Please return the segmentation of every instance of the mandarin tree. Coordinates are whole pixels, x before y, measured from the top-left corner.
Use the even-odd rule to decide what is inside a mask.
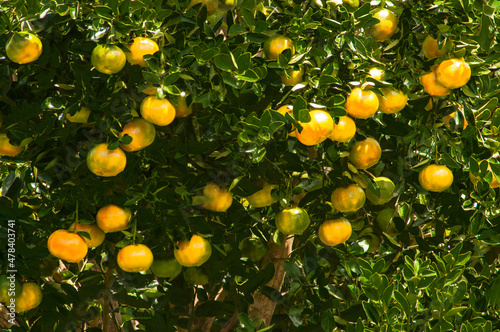
[[[100,0],[0,1],[0,249],[1,325],[5,331],[334,331],[499,331],[500,281],[499,259],[500,223],[496,179],[500,178],[499,148],[499,2],[462,0],[425,1],[257,0]]]

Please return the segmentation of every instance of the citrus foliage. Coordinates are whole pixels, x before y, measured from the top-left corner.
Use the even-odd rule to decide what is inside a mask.
[[[500,328],[497,312],[500,291],[498,190],[489,185],[500,176],[498,160],[500,115],[498,107],[499,1],[381,1],[394,15],[385,26],[373,14],[376,7],[365,1],[273,1],[269,0],[211,1],[112,0],[94,1],[2,1],[0,9],[0,110],[3,121],[0,134],[1,244],[7,243],[9,220],[15,220],[15,266],[24,285],[41,285],[43,298],[36,297],[11,331],[69,330],[84,328],[128,330],[140,329],[168,331],[201,329],[251,331],[265,328],[252,314],[259,290],[276,305],[271,323],[275,330],[418,331],[490,331]],[[61,261],[58,269],[46,245],[50,234],[68,229],[73,222],[93,223],[100,208],[114,206],[127,211],[120,225],[110,224],[102,244],[90,249],[78,264]],[[308,228],[293,237],[293,249],[279,260],[287,276],[278,288],[266,285],[278,270],[266,257],[291,241],[277,230],[275,218],[282,210],[296,206],[305,210],[311,219]],[[332,207],[331,196],[335,189],[355,185],[378,196],[380,189],[374,177],[387,177],[396,185],[391,199],[380,206],[360,198],[362,207],[342,213]],[[330,140],[330,128],[302,143],[288,133],[300,136],[315,109],[324,111],[336,122],[348,113],[355,119],[356,134],[353,138]],[[5,45],[19,31],[30,31],[44,44],[39,58],[23,65],[11,60]],[[127,260],[128,246],[145,245],[155,257],[177,255],[183,269],[156,276],[148,271],[152,261],[148,250],[146,262]],[[155,124],[155,139],[136,151],[120,150],[134,141],[133,135],[120,134],[139,115]],[[316,234],[323,221],[347,218],[353,233],[333,248],[321,242]],[[431,164],[446,166],[452,174],[453,183],[439,186],[439,192],[425,190],[419,181],[419,172]],[[135,37],[146,37],[156,42],[159,50],[140,52],[145,62],[135,66],[125,60]],[[267,254],[260,262],[242,257],[241,241],[253,236],[268,244]],[[271,205],[256,208],[243,199],[261,190],[262,179],[273,185]],[[398,107],[382,113],[377,106],[388,91],[398,91]],[[281,54],[269,56],[265,42],[278,35],[288,38]],[[202,191],[210,183],[224,190],[223,202],[205,210],[218,198]],[[429,60],[421,47],[429,35],[436,39],[437,50]],[[451,70],[437,66],[450,58],[468,64]],[[304,71],[297,85],[282,83],[292,71]],[[366,138],[376,149],[349,156]],[[91,111],[85,121],[67,121],[84,107]],[[2,249],[1,271],[8,270],[9,255]],[[448,77],[456,71],[470,75],[470,79]],[[369,109],[360,109],[364,95],[368,95]],[[292,105],[293,112],[275,112],[284,105]],[[192,249],[189,240],[193,238],[204,247]],[[455,116],[445,125],[442,119],[453,112]],[[385,74],[370,76],[373,66]],[[106,50],[112,49],[116,61],[110,61]]]

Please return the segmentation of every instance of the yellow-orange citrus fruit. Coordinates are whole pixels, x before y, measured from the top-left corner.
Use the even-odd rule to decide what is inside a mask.
[[[246,198],[250,205],[257,208],[260,208],[269,206],[276,202],[277,200],[272,197],[271,193],[273,189],[278,188],[278,186],[276,185],[271,185],[266,182],[263,186],[262,189],[254,193]]]
[[[118,148],[114,150],[108,150],[108,144],[102,143],[92,148],[89,152],[86,159],[89,170],[93,173],[99,176],[108,177],[114,176],[118,174],[124,170],[126,166],[126,156],[122,149]]]
[[[277,112],[285,116],[285,113],[288,113],[293,119],[293,106],[291,105],[284,105],[277,109]],[[296,137],[296,129],[295,131],[293,124],[291,132],[288,133],[288,136],[292,137]]]
[[[34,283],[28,282],[23,284],[21,294],[15,298],[15,311],[19,313],[27,311],[38,307],[42,300],[43,295],[40,286]]]
[[[422,169],[419,174],[419,180],[421,187],[428,191],[439,192],[445,191],[452,185],[453,181],[453,174],[449,168],[443,165],[431,164]]]
[[[367,199],[371,201],[373,204],[380,205],[387,203],[391,200],[395,189],[395,185],[389,178],[383,177],[377,177],[372,181],[376,182],[379,188],[379,192],[375,191],[372,187],[368,187],[366,191],[366,195]]]
[[[348,116],[344,116],[339,119],[338,124],[334,124],[332,132],[329,137],[332,141],[343,142],[347,142],[351,140],[355,136],[356,132],[356,125],[353,119]]]
[[[432,37],[432,36],[428,35],[424,40],[422,45],[422,49],[424,56],[428,59],[439,57],[445,53],[444,45],[442,45],[441,49],[438,49],[437,40]]]
[[[436,70],[436,74],[437,82],[448,89],[452,89],[459,88],[465,85],[470,80],[471,76],[471,70],[469,64],[462,59],[449,59],[442,62],[437,66]]]
[[[373,166],[377,164],[381,156],[381,148],[379,143],[375,139],[371,138],[366,138],[365,140],[356,142],[352,147],[350,151],[349,159],[352,164],[358,169],[366,169]]]
[[[309,122],[305,123],[300,122],[302,127],[302,131],[296,130],[295,134],[298,140],[303,144],[308,146],[312,146],[320,143],[324,141],[329,137],[333,130],[334,121],[333,120],[329,113],[321,110],[314,110],[309,112],[311,119]]]
[[[99,228],[97,224],[91,224],[73,223],[69,228],[70,231],[89,233],[90,239],[82,235],[81,237],[85,242],[89,248],[93,248],[97,247],[103,243],[105,238],[105,233]]]
[[[142,118],[135,118],[130,122],[124,126],[123,130],[120,134],[120,138],[128,134],[132,138],[132,142],[128,144],[121,144],[122,149],[129,152],[136,151],[140,150],[152,144],[156,136],[156,130],[154,126],[151,122],[147,121]]]
[[[154,258],[150,248],[143,244],[133,244],[125,247],[120,250],[117,255],[117,262],[119,266],[123,271],[128,272],[139,272],[148,270],[151,266],[153,262]]]
[[[431,66],[431,72],[420,77],[420,82],[424,87],[425,92],[432,96],[438,97],[442,97],[447,95],[452,91],[442,85],[437,81],[436,72],[436,66]]]
[[[126,58],[129,63],[135,65],[146,66],[146,62],[143,57],[146,55],[151,55],[160,50],[157,43],[151,39],[142,37],[137,37],[133,39],[131,44],[127,45],[130,51],[126,53]]]
[[[23,285],[15,278],[15,276],[3,274],[4,275],[0,275],[0,302],[6,304],[10,301],[11,295],[18,297],[22,293],[22,289]]]
[[[298,70],[295,70],[291,69],[285,71],[288,73],[285,73],[280,76],[281,78],[282,83],[286,86],[294,86],[299,83],[303,82],[303,76],[304,72],[303,68],[302,68]]]
[[[200,236],[195,234],[191,238],[189,241],[185,240],[179,242],[177,246],[174,250],[175,257],[179,263],[183,266],[187,267],[196,266],[200,266],[208,260],[211,255],[212,251],[211,246],[209,241]]]
[[[196,267],[189,267],[183,272],[183,276],[186,282],[190,284],[197,285],[204,285],[208,283],[209,282],[209,278],[207,274],[203,272],[202,268]]]
[[[267,58],[271,60],[277,60],[280,54],[286,49],[290,49],[293,56],[295,53],[295,47],[291,39],[282,35],[274,35],[276,36],[269,37],[264,44],[264,53]]]
[[[494,174],[492,174],[492,178],[489,184],[491,188],[496,188],[500,187],[500,183],[497,178]],[[472,172],[469,172],[469,177],[472,183],[475,185],[482,179],[481,176],[477,176],[477,177],[472,174]],[[487,160],[481,160],[479,163],[479,165],[483,164],[484,162],[488,164],[487,169],[490,172],[492,172],[491,166]]]
[[[35,35],[31,33],[26,31],[20,32],[15,32],[12,36],[7,43],[5,47],[6,55],[10,60],[19,64],[24,64],[32,62],[38,59],[42,52],[42,44],[39,38]]]
[[[276,217],[275,222],[276,226],[281,233],[287,235],[293,235],[300,234],[307,229],[310,223],[310,218],[308,214],[304,209],[297,207],[293,207],[291,208],[287,208],[278,213]]]
[[[375,67],[373,67],[369,69],[369,76],[375,79],[380,81],[384,81],[386,76],[385,71],[382,69]]]
[[[4,132],[0,132],[0,156],[10,156],[12,157],[18,155],[23,149],[23,147],[17,146],[12,145],[6,133]]]
[[[97,226],[106,233],[115,232],[124,230],[128,228],[132,217],[131,211],[127,208],[122,208],[113,204],[110,204],[100,208],[97,213],[96,218]]]
[[[398,24],[398,20],[395,14],[391,11],[387,9],[377,9],[372,12],[373,17],[379,20],[380,22],[372,26],[367,29],[368,34],[375,40],[380,41],[384,41],[388,39],[394,35],[397,29]]]
[[[141,116],[146,120],[150,122],[159,126],[165,126],[171,124],[175,118],[176,114],[175,107],[168,100],[164,98],[159,100],[154,96],[147,96],[142,102],[140,106]]]
[[[118,73],[124,67],[126,62],[126,58],[125,54],[118,46],[114,45],[97,45],[94,49],[91,55],[91,62],[94,67],[100,72],[109,75]]]
[[[318,236],[322,242],[326,245],[331,246],[335,246],[341,243],[345,242],[350,238],[352,231],[352,227],[350,223],[347,219],[343,218],[338,218],[340,219],[327,220],[323,222],[320,226],[318,230]]]
[[[175,107],[176,113],[175,117],[179,118],[183,118],[188,116],[192,114],[193,110],[193,108],[192,104],[188,106],[187,103],[186,99],[187,95],[184,91],[178,96],[176,98],[177,102],[177,106]]]
[[[408,96],[401,91],[393,88],[382,88],[381,91],[385,97],[377,96],[379,100],[379,110],[384,113],[389,114],[400,112],[407,104],[408,100]]]
[[[182,265],[174,258],[176,257],[171,257],[167,259],[154,259],[153,263],[150,268],[153,273],[158,277],[169,278],[172,280],[180,274],[182,270]]]
[[[51,234],[49,238],[47,243],[48,249],[52,255],[68,262],[72,263],[76,263],[80,261],[87,255],[88,249],[87,245],[81,236],[76,233],[67,230],[59,229]]]
[[[355,118],[362,119],[367,119],[375,114],[379,107],[379,101],[376,94],[372,91],[368,90],[364,90],[360,88],[354,88],[348,96],[346,100],[345,107],[346,110],[350,116]]]
[[[358,184],[352,184],[346,187],[339,187],[334,190],[331,196],[331,200],[333,207],[337,210],[341,212],[354,212],[360,209],[364,204],[366,200],[366,196],[364,191]]]
[[[73,115],[69,113],[65,113],[65,119],[69,121],[75,123],[87,123],[91,112],[90,108],[84,106]]]
[[[209,200],[206,202],[201,204],[202,207],[207,210],[217,212],[224,212],[231,206],[233,199],[232,194],[226,190],[228,188],[223,188],[213,183],[208,183],[203,189],[203,195]]]
[[[454,112],[447,115],[442,118],[443,123],[447,126],[450,127],[451,125],[450,123],[451,119],[455,119],[456,112]],[[463,129],[465,129],[468,125],[468,123],[466,119],[464,119],[463,126],[462,130]]]

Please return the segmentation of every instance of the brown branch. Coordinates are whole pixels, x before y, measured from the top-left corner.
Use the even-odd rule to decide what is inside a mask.
[[[226,332],[230,331],[233,326],[237,323],[238,319],[238,311],[235,311],[235,312],[233,315],[225,325],[221,328],[220,332]]]

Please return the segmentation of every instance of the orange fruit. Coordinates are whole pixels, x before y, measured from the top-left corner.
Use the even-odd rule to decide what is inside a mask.
[[[287,69],[285,73],[280,76],[281,78],[282,83],[286,86],[294,86],[299,83],[303,82],[303,76],[304,72],[303,68],[298,69],[300,70]]]
[[[208,183],[203,189],[203,195],[209,200],[206,202],[201,204],[202,207],[207,210],[217,212],[225,212],[232,204],[233,198],[231,193],[227,191],[227,188],[223,188],[213,183]]]
[[[134,118],[133,120],[124,126],[122,132],[120,133],[120,137],[127,135],[132,136],[132,142],[128,144],[121,144],[121,148],[126,151],[131,152],[140,150],[152,144],[156,136],[156,130],[153,124],[147,121],[142,118]]]
[[[318,236],[323,244],[330,246],[335,246],[339,244],[347,241],[350,237],[352,233],[352,227],[350,223],[347,219],[343,218],[339,218],[337,219],[324,221],[320,226],[318,230]]]
[[[32,62],[38,59],[42,52],[42,44],[39,38],[35,35],[31,33],[26,31],[20,32],[15,32],[12,36],[8,41],[5,47],[6,54],[9,59],[14,62],[20,64],[24,64]]]
[[[431,72],[420,77],[420,82],[424,87],[425,92],[432,96],[438,97],[442,97],[447,95],[452,91],[442,85],[437,81],[436,72],[436,66],[431,66]]]
[[[442,49],[438,49],[437,40],[432,37],[433,36],[427,35],[422,44],[422,49],[424,56],[428,59],[439,57],[445,53],[444,45],[442,45]]]
[[[382,210],[377,214],[376,221],[377,226],[379,227],[382,232],[386,233],[391,236],[396,236],[398,233],[393,221],[393,217],[398,215],[397,210],[396,212],[394,208],[387,208]]]
[[[287,235],[293,235],[300,234],[307,229],[310,223],[310,218],[308,214],[304,209],[297,207],[293,207],[291,208],[287,208],[283,210],[276,215],[275,222],[276,226],[281,233]]]
[[[143,244],[133,244],[125,247],[120,250],[117,255],[117,262],[119,266],[123,271],[128,272],[139,272],[148,270],[151,266],[153,262],[154,258],[150,248]]]
[[[202,268],[196,267],[189,267],[183,272],[183,276],[186,282],[190,284],[197,285],[204,285],[208,283],[209,283],[209,278],[207,274],[203,272]]]
[[[381,148],[379,143],[375,139],[371,138],[367,138],[362,141],[357,141],[351,148],[349,158],[350,162],[358,169],[366,169],[371,167],[377,164],[381,156]]]
[[[285,116],[285,113],[288,113],[293,119],[293,106],[291,105],[284,105],[277,109],[277,112]],[[292,137],[296,137],[296,129],[295,131],[293,124],[292,127],[292,131],[288,133],[288,136]]]
[[[93,248],[97,247],[103,243],[105,238],[105,233],[95,224],[91,224],[73,223],[69,228],[70,231],[89,233],[90,239],[84,236],[81,236],[89,248]]]
[[[449,59],[442,62],[437,66],[436,70],[436,74],[437,82],[448,89],[452,89],[459,88],[465,85],[470,80],[471,76],[471,70],[469,64],[462,59]]]
[[[364,205],[366,198],[365,192],[363,190],[358,184],[352,184],[346,187],[339,187],[335,189],[332,193],[331,197],[331,201],[334,208],[340,212],[354,212],[360,209]]]
[[[177,107],[176,105],[175,110],[176,112],[175,117],[180,118],[184,118],[192,114],[193,110],[193,108],[192,104],[188,106],[187,103],[186,99],[187,95],[184,91],[178,96],[176,97],[177,103]]]
[[[79,262],[87,255],[88,249],[87,245],[81,236],[76,233],[67,230],[59,229],[51,234],[49,238],[47,243],[48,249],[52,255],[66,261],[70,263],[75,263]]]
[[[451,125],[450,123],[451,119],[455,119],[455,116],[457,112],[454,112],[447,115],[442,118],[443,123],[447,126],[450,127]],[[468,123],[466,119],[464,119],[463,124],[463,128],[461,129],[465,129],[468,125]],[[459,124],[457,123],[459,122],[455,121],[455,124]]]
[[[154,259],[153,263],[150,268],[153,273],[158,277],[169,278],[172,280],[180,274],[182,270],[182,266],[179,263],[174,257],[171,257],[167,259]]]
[[[299,122],[302,127],[302,131],[296,130],[295,134],[298,140],[303,144],[308,146],[312,146],[320,143],[326,140],[331,134],[333,130],[334,121],[333,120],[329,113],[321,110],[314,110],[309,112],[311,119],[309,122],[305,123]]]
[[[17,146],[12,145],[6,133],[4,132],[0,132],[0,156],[10,156],[12,157],[17,155],[21,152],[23,151],[23,147]]]
[[[179,263],[183,266],[187,267],[196,266],[200,266],[208,260],[211,255],[212,251],[211,246],[209,241],[200,236],[195,234],[191,237],[190,241],[184,240],[178,243],[176,248],[174,248],[174,253],[175,257]]]
[[[265,41],[264,46],[264,53],[266,57],[270,60],[277,60],[280,54],[286,49],[290,49],[293,56],[295,53],[295,47],[291,39],[282,35],[277,35],[270,37]]]
[[[7,302],[11,302],[10,301],[11,296],[18,297],[22,292],[23,285],[15,278],[11,278],[11,276],[4,275],[0,275],[0,302],[7,304]]]
[[[394,13],[387,9],[383,9],[379,8],[372,12],[373,17],[381,21],[372,26],[367,29],[368,34],[376,41],[384,41],[388,39],[394,35],[397,29],[398,24],[398,20]]]
[[[142,102],[140,106],[141,116],[146,120],[150,122],[159,126],[165,126],[171,124],[175,118],[176,114],[175,107],[168,100],[164,98],[159,100],[154,96],[147,96]]]
[[[91,112],[90,108],[84,106],[73,115],[69,113],[65,113],[65,117],[69,122],[78,123],[87,123]]]
[[[122,208],[115,205],[111,204],[100,208],[97,213],[96,218],[97,225],[100,229],[106,233],[115,232],[124,230],[128,228],[132,217],[131,211],[127,208]]]
[[[419,174],[419,180],[421,187],[428,191],[439,192],[445,191],[452,185],[453,181],[453,174],[449,168],[443,165],[431,164],[422,169]]]
[[[373,78],[380,81],[384,81],[386,76],[385,71],[382,69],[375,67],[373,67],[369,69],[369,73],[368,75]]]
[[[274,199],[271,194],[272,190],[279,187],[276,185],[271,185],[266,182],[265,182],[261,190],[258,191],[254,193],[246,198],[250,205],[254,207],[259,208],[266,207],[271,205],[277,201],[277,199]]]
[[[42,300],[43,295],[40,286],[34,283],[28,282],[23,284],[21,294],[15,298],[15,311],[21,313],[19,312],[24,312],[38,307]]]
[[[500,183],[497,178],[493,173],[492,175],[492,179],[489,183],[490,187],[494,189],[500,187]],[[480,175],[476,177],[470,171],[469,173],[469,177],[472,183],[475,185],[482,179]],[[488,164],[487,169],[490,172],[492,172],[491,166],[487,160],[481,160],[479,163],[480,166],[483,162],[486,162]]]
[[[386,114],[393,114],[401,111],[407,104],[408,100],[408,96],[401,91],[393,88],[382,88],[381,91],[385,97],[378,96],[379,102],[379,110]]]
[[[127,60],[131,65],[135,65],[146,66],[146,62],[143,57],[146,55],[151,55],[160,50],[157,43],[151,39],[142,37],[137,37],[133,39],[131,44],[127,45],[130,51],[125,54]]]
[[[242,252],[242,257],[247,257],[252,261],[256,262],[262,259],[266,255],[267,251],[267,247],[261,239],[257,237],[248,237],[243,240],[239,243],[239,248]]]
[[[354,88],[348,96],[346,100],[345,107],[346,110],[350,116],[355,118],[362,119],[367,119],[375,114],[379,107],[379,101],[376,94],[372,91],[368,90],[364,90],[360,88]]]
[[[373,204],[380,205],[384,204],[388,202],[392,199],[395,188],[394,184],[389,178],[383,177],[377,177],[372,181],[376,182],[379,187],[379,192],[377,193],[372,187],[368,187],[366,191],[366,195],[367,199],[373,203]]]
[[[114,45],[97,45],[94,49],[91,55],[91,62],[94,67],[100,72],[109,75],[118,73],[124,67],[126,62],[126,58],[125,54],[118,46]]]
[[[329,137],[332,141],[343,142],[347,142],[351,140],[355,136],[356,132],[356,125],[354,121],[348,116],[344,116],[339,119],[337,124],[334,123],[332,132]]]
[[[108,150],[108,144],[102,143],[92,148],[89,152],[86,159],[89,170],[93,173],[99,176],[108,177],[114,176],[118,174],[124,170],[126,165],[126,156],[122,149],[118,148],[114,150]]]

